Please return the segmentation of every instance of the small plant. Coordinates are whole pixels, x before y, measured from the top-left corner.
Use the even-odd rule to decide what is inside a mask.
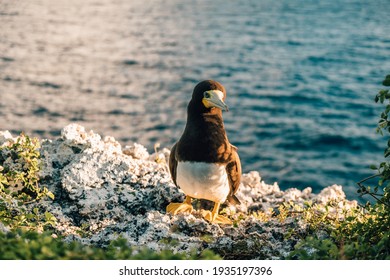
[[[11,140],[0,146],[0,222],[12,228],[22,227],[26,229],[42,231],[43,229],[54,225],[56,221],[55,217],[51,214],[47,212],[42,212],[37,206],[29,210],[27,206],[34,202],[47,197],[54,200],[54,196],[47,188],[39,186],[39,175],[40,165],[39,140],[22,134],[14,141]]]
[[[304,223],[311,231],[326,230],[330,230],[336,227],[340,221],[344,219],[348,214],[342,201],[331,200],[324,204],[320,204],[311,202],[306,202],[302,205],[293,203],[291,202],[282,204],[279,208],[284,210],[280,212],[279,217],[283,212],[282,218],[286,219],[286,216],[291,217],[296,217],[300,221]]]
[[[39,149],[39,143],[38,139],[21,134],[15,142],[11,141],[0,147],[0,191],[13,197],[25,203],[29,203],[47,196],[54,200],[54,195],[45,188],[41,188],[38,184],[39,180],[39,169],[40,171],[39,160],[40,156]]]
[[[263,212],[265,211],[256,211],[252,213],[252,216],[256,218],[258,220],[265,223],[266,222],[270,221],[274,213],[273,209],[270,209],[270,210]]]
[[[372,165],[369,167],[373,170],[377,171],[377,173],[363,180],[358,183],[359,187],[358,193],[362,196],[363,195],[368,195],[375,199],[375,200],[379,205],[383,205],[390,210],[390,161],[384,161],[378,165]],[[381,89],[374,99],[376,103],[386,104],[385,110],[381,113],[377,128],[377,133],[384,135],[385,133],[390,134],[390,121],[389,117],[390,109],[390,93],[388,89]],[[390,138],[387,142],[387,146],[384,152],[385,159],[388,159],[390,156]],[[369,186],[362,184],[375,178],[380,178],[377,182],[376,186]],[[390,87],[390,75],[387,75],[385,79],[382,84],[385,86]]]

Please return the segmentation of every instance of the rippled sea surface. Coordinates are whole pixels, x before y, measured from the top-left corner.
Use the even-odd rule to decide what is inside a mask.
[[[381,161],[386,142],[375,134],[376,121],[382,107],[372,102],[385,75],[390,73],[390,44],[388,0],[365,1],[241,0],[234,1],[214,0],[183,1],[71,0],[1,0],[0,5],[0,130],[9,130],[15,133],[25,132],[40,137],[53,138],[59,135],[61,128],[71,122],[76,122],[100,134],[113,136],[124,145],[136,142],[144,144],[151,153],[155,143],[170,147],[182,133],[186,119],[186,107],[196,83],[204,79],[215,79],[224,84],[228,93],[227,102],[231,109],[224,117],[230,141],[239,148],[244,173],[256,169],[267,183],[278,182],[281,188],[311,186],[316,193],[326,186],[337,183],[343,185],[349,198],[356,198],[356,182],[371,174],[367,165]]]

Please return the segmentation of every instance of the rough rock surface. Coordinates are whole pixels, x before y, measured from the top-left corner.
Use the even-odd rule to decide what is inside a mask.
[[[168,148],[150,155],[142,145],[136,144],[123,148],[113,137],[103,137],[76,124],[70,124],[63,129],[60,138],[55,140],[42,140],[40,149],[42,159],[41,184],[46,186],[55,196],[54,201],[47,200],[39,203],[39,207],[54,214],[58,221],[56,229],[59,233],[66,235],[66,239],[103,246],[120,236],[126,238],[129,244],[135,246],[146,246],[157,251],[168,248],[176,252],[188,252],[210,248],[226,259],[279,259],[287,255],[299,240],[298,236],[308,235],[308,226],[290,217],[282,221],[275,219],[260,219],[258,215],[250,213],[264,213],[276,209],[281,203],[290,201],[300,204],[309,201],[319,204],[324,204],[331,200],[336,200],[347,207],[356,207],[356,201],[347,201],[341,186],[335,185],[325,188],[318,194],[313,194],[310,187],[301,191],[294,188],[282,191],[276,183],[269,185],[262,181],[258,172],[253,171],[243,175],[242,182],[237,195],[242,203],[239,207],[226,206],[223,211],[235,221],[233,226],[211,224],[203,219],[198,211],[191,214],[183,214],[172,216],[166,213],[165,208],[172,201],[183,201],[184,195],[172,182],[166,164],[169,154]],[[7,132],[2,132],[0,136],[1,144],[14,138]],[[298,233],[289,238],[285,236],[293,231]]]

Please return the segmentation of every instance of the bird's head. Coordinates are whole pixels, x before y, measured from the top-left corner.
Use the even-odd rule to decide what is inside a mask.
[[[192,98],[192,102],[194,102],[194,105],[206,112],[213,110],[215,108],[228,111],[228,107],[224,101],[226,97],[226,91],[224,87],[218,82],[211,80],[206,80],[197,84],[193,92]]]

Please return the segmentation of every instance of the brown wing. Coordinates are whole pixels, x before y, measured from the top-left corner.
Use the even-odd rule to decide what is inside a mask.
[[[176,180],[177,163],[176,154],[177,143],[172,147],[169,159],[169,168],[171,175],[173,181],[175,185],[177,185]]]
[[[241,168],[241,163],[237,152],[237,148],[236,147],[232,145],[232,153],[231,160],[226,166],[226,171],[228,175],[229,182],[230,188],[230,192],[227,198],[228,201],[233,204],[240,204],[240,202],[236,196],[234,195],[238,190],[240,184],[242,171]]]

